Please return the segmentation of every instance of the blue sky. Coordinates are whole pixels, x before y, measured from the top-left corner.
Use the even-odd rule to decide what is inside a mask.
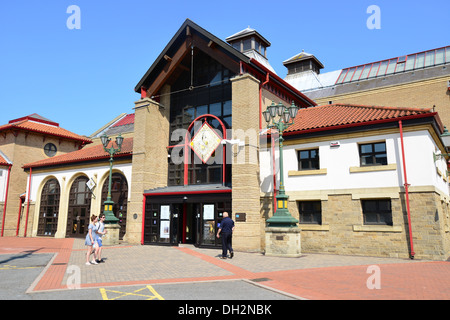
[[[450,15],[448,0],[411,1],[395,0],[289,1],[283,0],[273,1],[197,0],[185,1],[173,0],[169,1],[63,0],[1,0],[0,8],[0,124],[35,112],[58,123],[61,127],[82,135],[89,135],[121,113],[133,113],[134,102],[141,97],[133,91],[135,86],[187,17],[222,40],[248,26],[255,29],[273,44],[268,49],[269,61],[279,75],[284,78],[286,71],[283,61],[304,50],[315,55],[325,66],[325,72],[449,45]],[[70,30],[65,23],[72,14],[66,12],[69,5],[77,5],[80,9],[81,29]],[[368,29],[366,23],[371,14],[366,11],[371,4],[380,7],[381,29]]]

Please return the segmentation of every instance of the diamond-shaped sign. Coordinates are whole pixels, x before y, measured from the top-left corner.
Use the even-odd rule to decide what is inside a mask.
[[[192,149],[205,164],[220,144],[222,140],[206,121],[201,128],[194,137],[191,142],[190,145]]]

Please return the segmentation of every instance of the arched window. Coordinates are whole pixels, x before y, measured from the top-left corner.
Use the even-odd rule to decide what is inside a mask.
[[[80,176],[74,181],[70,190],[69,199],[69,203],[67,224],[66,237],[85,237],[89,225],[90,213],[91,195],[89,190],[86,184],[89,179],[84,176]]]
[[[43,188],[41,198],[40,206],[38,227],[38,231],[37,235],[42,236],[54,236],[57,230],[58,216],[59,212],[60,192],[60,187],[58,182],[56,179],[52,179],[47,181]]]
[[[125,176],[120,173],[113,173],[112,178],[111,196],[114,203],[113,210],[114,215],[119,219],[119,224],[121,227],[119,235],[119,239],[122,240],[126,232],[127,211],[128,193],[128,186],[127,181]],[[103,186],[102,193],[102,204],[106,201],[108,192],[109,178],[108,176]],[[105,211],[104,210],[104,206],[102,206],[101,212]]]

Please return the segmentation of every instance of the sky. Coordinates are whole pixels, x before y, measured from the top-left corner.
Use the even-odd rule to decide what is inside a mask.
[[[353,0],[277,1],[193,0],[189,1],[119,0],[1,0],[0,5],[0,126],[11,120],[35,113],[58,123],[63,128],[81,135],[89,135],[122,113],[133,113],[134,102],[141,98],[133,89],[184,22],[188,18],[222,40],[248,27],[255,29],[271,43],[267,55],[270,63],[280,77],[285,78],[287,70],[281,62],[303,51],[314,54],[325,66],[321,73],[450,45],[450,11],[447,0],[410,1],[398,0]],[[374,4],[378,10],[370,10]],[[77,5],[78,11],[70,9]]]

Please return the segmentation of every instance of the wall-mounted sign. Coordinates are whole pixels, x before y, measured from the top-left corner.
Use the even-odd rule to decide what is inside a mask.
[[[236,213],[235,216],[235,221],[238,222],[245,222],[246,220],[246,213]]]
[[[212,204],[205,204],[203,207],[203,219],[206,220],[214,220],[214,205]]]
[[[194,137],[191,142],[190,145],[192,149],[203,162],[206,163],[216,149],[221,143],[221,139],[218,135],[211,127],[206,121],[201,128]]]

